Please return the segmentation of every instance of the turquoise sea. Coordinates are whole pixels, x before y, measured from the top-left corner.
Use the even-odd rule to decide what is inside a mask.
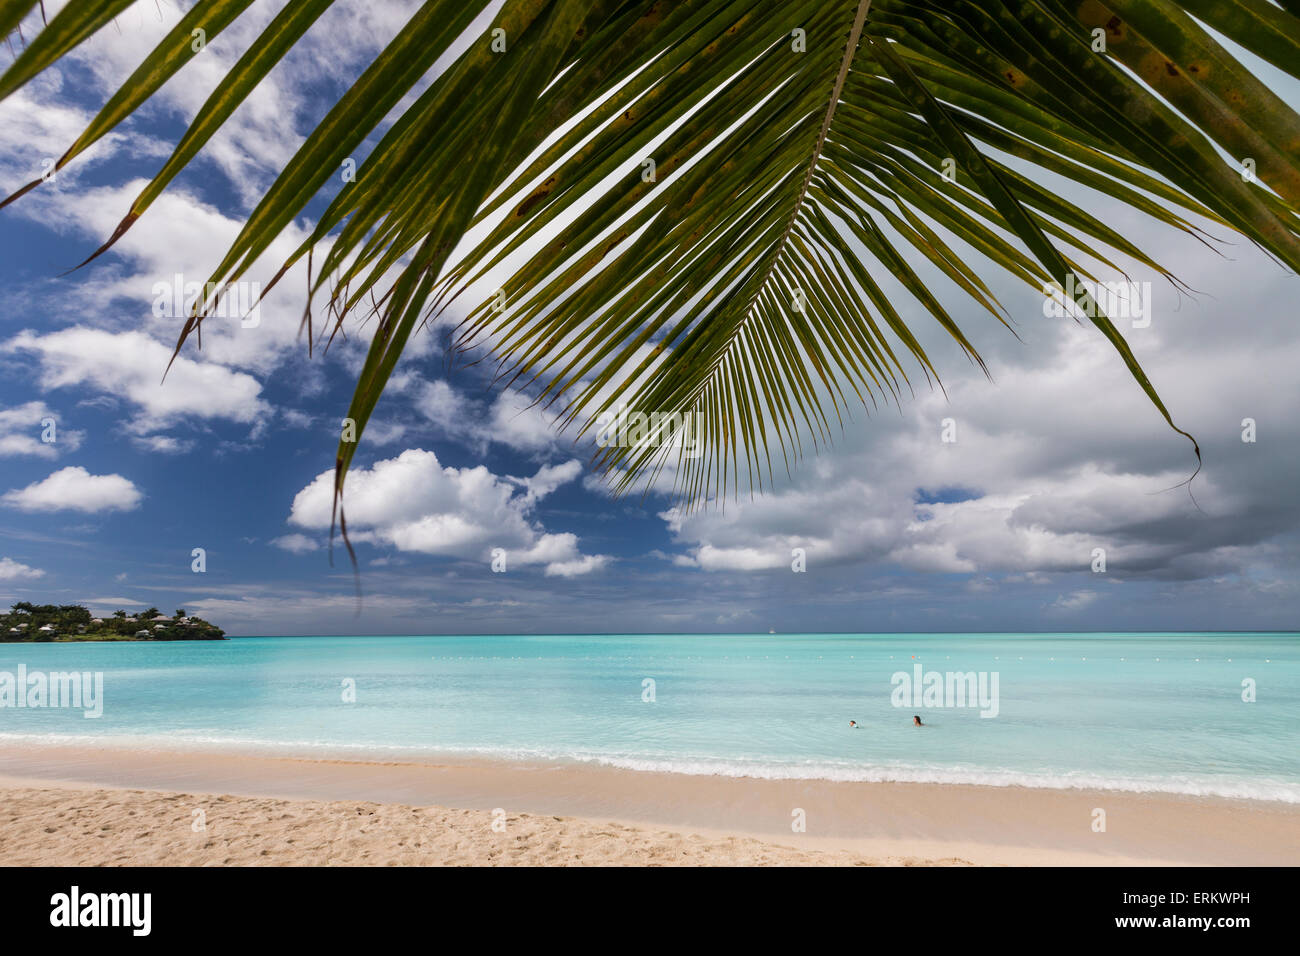
[[[457,755],[535,761],[592,762],[627,768],[760,777],[956,782],[1053,787],[1087,786],[1300,801],[1300,635],[1292,633],[1004,635],[997,634],[356,637],[248,637],[208,643],[0,644],[0,673],[85,671],[103,673],[103,716],[88,719],[75,708],[0,706],[0,741],[107,743],[142,748],[272,751],[305,756],[417,760]],[[920,696],[894,707],[895,673],[915,674],[984,674],[988,692],[996,675],[996,716],[982,717],[979,706],[925,706]]]

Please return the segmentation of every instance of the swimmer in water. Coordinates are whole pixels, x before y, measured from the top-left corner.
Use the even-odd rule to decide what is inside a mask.
[[[850,728],[858,729],[858,725],[857,725],[856,721],[850,719],[849,724]]]
[[[925,726],[921,720],[919,716],[914,715],[913,720],[914,726],[919,726],[917,727]]]

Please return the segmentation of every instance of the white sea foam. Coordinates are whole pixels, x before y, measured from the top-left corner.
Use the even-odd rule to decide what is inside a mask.
[[[1079,789],[1161,793],[1300,803],[1300,784],[1267,779],[1247,780],[1239,778],[1204,776],[1200,777],[1178,776],[1144,778],[1100,775],[1081,772],[1035,772],[989,768],[874,766],[814,763],[794,764],[773,762],[699,759],[653,758],[603,755],[577,759],[628,770],[768,779],[823,780],[838,782],[926,783],[1050,789]]]
[[[953,784],[1063,790],[1105,790],[1140,793],[1161,793],[1300,804],[1300,782],[1208,775],[1124,776],[1060,770],[1034,771],[966,766],[877,765],[830,761],[793,762],[752,758],[626,754],[574,750],[486,747],[431,748],[400,744],[298,740],[280,741],[235,736],[182,733],[148,735],[30,734],[0,732],[0,741],[46,745],[109,747],[157,751],[187,750],[305,757],[311,759],[356,759],[375,758],[415,761],[461,757],[530,763],[591,764],[633,771],[778,780],[815,780],[853,782]]]

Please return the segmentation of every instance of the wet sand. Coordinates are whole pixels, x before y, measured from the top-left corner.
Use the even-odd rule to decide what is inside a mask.
[[[1134,865],[1138,864],[1289,865],[1300,863],[1300,807],[1283,803],[1126,792],[953,785],[775,780],[631,771],[597,766],[484,762],[412,763],[297,759],[278,756],[7,745],[0,747],[0,790],[4,791],[0,860],[12,864],[517,864]],[[1094,831],[1097,810],[1105,811],[1105,832]]]

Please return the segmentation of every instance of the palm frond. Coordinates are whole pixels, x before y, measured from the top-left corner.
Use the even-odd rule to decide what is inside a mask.
[[[1061,176],[1183,233],[1203,238],[1200,221],[1242,234],[1292,270],[1300,270],[1300,117],[1229,51],[1232,42],[1291,75],[1300,75],[1300,17],[1294,3],[1262,0],[710,0],[509,0],[482,34],[468,35],[487,4],[428,0],[321,121],[262,198],[211,277],[216,289],[238,280],[324,188],[344,159],[377,142],[279,273],[323,248],[308,295],[324,298],[337,326],[359,307],[376,312],[374,335],[347,415],[363,430],[411,334],[431,317],[458,307],[457,347],[495,361],[497,381],[526,390],[576,436],[596,436],[611,418],[638,411],[658,421],[633,442],[602,443],[594,462],[624,491],[674,465],[676,493],[685,506],[758,487],[833,437],[851,407],[897,400],[914,386],[908,369],[939,378],[904,310],[917,310],[937,323],[976,364],[980,355],[921,270],[941,275],[1003,325],[1010,318],[989,287],[990,272],[1004,272],[1037,289],[1090,277],[1085,261],[1119,270],[1117,256],[1179,280],[1100,216],[1041,184],[1033,170]],[[101,252],[121,237],[330,5],[329,0],[291,0],[220,84]],[[197,25],[215,34],[242,12],[247,0],[208,0],[192,8],[59,161],[68,161],[127,117],[190,59],[178,45]],[[101,27],[123,4],[72,0],[0,76],[0,95],[7,95]],[[1086,295],[1078,301],[1171,427],[1179,430],[1114,323]],[[0,30],[15,27],[32,4],[0,0]],[[335,475],[340,494],[357,443],[340,442]],[[694,447],[662,440],[683,421],[698,423]],[[200,326],[215,297],[195,308],[176,346]],[[468,37],[466,51],[435,77],[433,63]]]

